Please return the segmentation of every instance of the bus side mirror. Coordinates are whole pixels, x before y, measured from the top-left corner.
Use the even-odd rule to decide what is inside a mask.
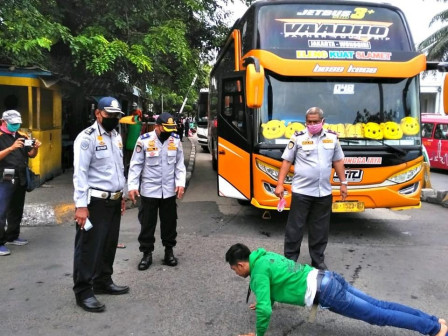
[[[259,108],[263,105],[264,83],[264,69],[262,65],[258,65],[258,70],[255,64],[248,64],[246,68],[246,103],[249,108]]]

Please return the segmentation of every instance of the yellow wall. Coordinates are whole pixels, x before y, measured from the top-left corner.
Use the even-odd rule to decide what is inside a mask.
[[[22,115],[23,122],[22,127],[22,131],[32,134],[32,137],[37,139],[42,143],[37,156],[29,161],[30,168],[38,175],[40,175],[41,183],[61,173],[61,159],[62,139],[61,135],[62,113],[62,103],[61,94],[58,86],[54,85],[47,89],[39,78],[28,77],[24,77],[4,76],[0,76],[0,86],[3,85],[5,95],[13,93],[17,95],[19,99],[19,111]],[[42,103],[41,98],[44,94],[48,98],[51,91],[52,101]],[[27,88],[27,95],[23,91],[23,87]]]
[[[60,174],[61,170],[61,129],[53,129],[55,130],[38,131],[36,130],[32,131],[32,136],[42,142],[42,145],[39,149],[38,155],[33,159],[29,159],[29,166],[36,174],[40,175],[41,181],[46,180]]]

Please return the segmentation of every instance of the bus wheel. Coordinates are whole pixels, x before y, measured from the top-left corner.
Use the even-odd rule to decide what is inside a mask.
[[[217,171],[217,161],[213,155],[212,156],[212,166],[213,170]]]
[[[216,154],[214,146],[214,142],[212,142],[210,149],[211,147],[212,164],[212,166],[213,170],[217,171],[218,165],[217,161]]]

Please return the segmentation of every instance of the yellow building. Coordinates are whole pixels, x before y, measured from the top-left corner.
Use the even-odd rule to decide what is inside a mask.
[[[57,81],[50,72],[35,68],[22,69],[3,67],[0,66],[0,99],[1,113],[8,109],[16,109],[22,114],[22,131],[27,132],[34,138],[38,139],[43,143],[36,158],[30,160],[29,166],[34,172],[40,176],[40,181],[43,182],[61,173],[61,106],[62,108],[60,88],[55,84]],[[16,103],[16,106],[11,105],[11,101]]]

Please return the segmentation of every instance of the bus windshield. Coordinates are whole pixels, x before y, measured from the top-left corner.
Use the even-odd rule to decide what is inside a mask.
[[[295,131],[305,130],[305,113],[308,108],[317,106],[323,109],[325,121],[324,127],[338,133],[341,143],[345,145],[377,145],[381,143],[392,145],[421,145],[418,91],[418,82],[416,78],[398,79],[371,78],[367,79],[313,78],[284,78],[268,74],[266,78],[265,89],[265,102],[260,110],[259,131],[259,136],[258,140],[260,144],[285,144]]]

